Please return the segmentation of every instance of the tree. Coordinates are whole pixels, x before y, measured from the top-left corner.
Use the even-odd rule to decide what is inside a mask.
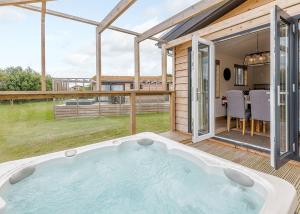
[[[41,90],[41,75],[29,67],[25,69],[21,68],[23,67],[17,66],[19,67],[9,67],[3,70],[0,70],[0,90],[11,91],[37,91]],[[46,78],[46,84],[47,90],[52,90],[52,80],[51,76],[48,75]]]
[[[5,74],[4,70],[0,69],[0,90],[3,90],[1,91],[5,90],[6,86],[5,84],[6,80],[6,72]]]
[[[46,90],[48,91],[52,91],[52,77],[49,75],[47,75],[46,78]]]

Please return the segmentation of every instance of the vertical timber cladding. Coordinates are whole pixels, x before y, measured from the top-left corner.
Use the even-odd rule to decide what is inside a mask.
[[[190,41],[175,47],[175,83],[176,99],[175,103],[176,119],[176,130],[181,132],[188,133],[188,48],[192,46],[192,42]]]

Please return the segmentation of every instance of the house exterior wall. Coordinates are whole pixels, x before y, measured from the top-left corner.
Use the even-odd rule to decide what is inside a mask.
[[[274,1],[275,0],[248,0],[242,4],[226,14],[220,18],[218,19],[214,22],[212,23],[214,24],[235,16],[248,11],[256,8]]]
[[[176,130],[182,132],[187,133],[188,131],[188,48],[192,46],[191,40],[190,42],[185,43],[176,47],[175,50],[175,89],[176,93],[175,104],[176,128]]]
[[[242,12],[234,16],[218,22],[219,23],[213,23],[201,29],[178,38],[168,42],[164,45],[168,49],[173,48],[179,45],[191,40],[193,35],[202,37],[212,41],[215,40],[230,36],[237,33],[250,30],[256,28],[260,26],[266,26],[270,24],[271,19],[270,14],[272,10],[276,5],[281,8],[290,16],[300,16],[300,0],[276,0],[252,9],[246,10],[246,12]]]
[[[174,47],[175,67],[174,71],[175,75],[175,81],[174,83],[176,95],[175,102],[175,112],[176,130],[184,133],[188,132],[188,72],[188,48],[192,46],[191,40],[179,45]],[[220,31],[204,36],[204,38],[211,40],[224,37],[229,35],[259,26],[265,24],[265,16],[261,17],[258,17],[248,23],[239,24],[230,28],[226,28]],[[212,25],[219,22],[225,21],[238,15],[251,11],[251,10],[269,3],[274,0],[249,0],[244,3],[238,7],[226,14],[222,17],[214,22]],[[221,109],[217,109],[218,114],[216,115],[222,116],[224,113],[224,109],[220,108]],[[270,15],[267,16],[270,17]],[[244,26],[247,25],[247,27]]]

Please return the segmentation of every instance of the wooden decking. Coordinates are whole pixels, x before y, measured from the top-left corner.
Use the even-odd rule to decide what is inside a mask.
[[[160,135],[162,136],[178,142],[180,142],[184,144],[186,144],[190,143],[192,138],[191,134],[187,134],[179,132],[169,131],[167,132],[161,133]]]
[[[297,191],[298,197],[298,205],[296,213],[300,213],[300,164],[292,161],[285,164],[278,170],[274,170],[270,165],[270,159],[269,155],[251,151],[246,149],[236,148],[235,146],[214,140],[207,140],[202,142],[194,144],[190,143],[188,145],[211,154],[234,162],[253,169],[272,175],[282,178],[294,185]]]

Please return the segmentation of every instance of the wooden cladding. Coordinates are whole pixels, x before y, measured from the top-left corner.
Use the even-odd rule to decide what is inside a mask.
[[[267,3],[268,1],[263,0],[267,4],[258,5],[254,8],[246,11],[234,16],[227,18],[226,19],[210,25],[199,30],[176,39],[171,41],[166,44],[166,48],[178,47],[179,44],[185,44],[191,40],[193,35],[197,36],[202,37],[209,40],[213,40],[232,35],[233,34],[241,32],[261,26],[265,25],[270,24],[270,14],[271,8],[275,5],[277,5],[283,9],[290,16],[299,15],[300,5],[300,0],[283,0],[271,1]]]
[[[239,6],[235,8],[214,22],[212,23],[214,24],[236,16],[248,11],[252,10],[256,8],[264,5],[274,1],[275,0],[248,0]]]
[[[175,120],[176,126],[176,130],[187,134],[189,125],[188,126],[189,121],[188,116],[189,108],[188,110],[189,103],[188,105],[189,99],[188,95],[189,81],[189,76],[188,71],[189,67],[188,50],[191,46],[191,42],[188,42],[183,44],[176,47],[175,50],[175,81],[174,85],[175,85],[176,96],[175,105],[175,113],[176,117]]]
[[[74,118],[89,117],[93,117],[117,115],[127,115],[131,113],[131,104],[103,104],[99,105],[100,104],[86,105],[55,105],[54,109],[55,111],[55,118],[59,119],[66,118]],[[169,107],[170,109],[169,103],[136,103],[136,113],[140,113],[169,112]]]

